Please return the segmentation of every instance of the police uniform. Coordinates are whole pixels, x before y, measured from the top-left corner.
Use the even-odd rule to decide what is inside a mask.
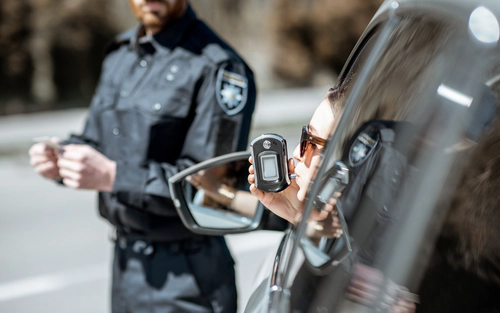
[[[67,143],[87,144],[95,148],[117,164],[115,181],[112,192],[99,192],[99,213],[117,229],[113,275],[112,309],[116,312],[236,312],[236,292],[234,278],[234,263],[222,237],[210,237],[193,234],[185,228],[177,214],[169,193],[168,177],[198,162],[223,154],[246,148],[256,94],[252,72],[237,54],[202,22],[198,18],[189,6],[185,14],[164,27],[162,31],[152,36],[143,36],[141,26],[117,37],[107,51],[98,88],[93,98],[83,135],[71,136]]]

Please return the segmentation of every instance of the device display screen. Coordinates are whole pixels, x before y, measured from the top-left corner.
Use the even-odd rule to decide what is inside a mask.
[[[279,177],[278,169],[277,156],[275,155],[266,155],[260,157],[261,162],[262,166],[262,170],[263,180],[268,181],[273,181],[278,179]]]

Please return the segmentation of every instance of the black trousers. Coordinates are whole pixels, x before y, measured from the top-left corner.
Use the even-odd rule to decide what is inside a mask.
[[[113,266],[112,295],[112,313],[168,313],[172,312],[227,313],[235,313],[237,298],[235,282],[234,262],[230,254],[223,237],[214,237],[210,236],[179,242],[153,243],[146,240],[134,239],[118,236],[115,246],[115,254]]]

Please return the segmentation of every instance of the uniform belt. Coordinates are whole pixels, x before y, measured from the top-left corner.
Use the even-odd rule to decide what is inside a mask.
[[[118,231],[115,229],[109,233],[109,238],[116,243],[117,247],[124,251],[146,256],[152,256],[156,248],[165,248],[172,252],[187,251],[187,252],[195,250],[208,243],[210,237],[204,236],[198,236],[178,241],[155,241],[150,239],[143,235],[137,234],[131,234]]]

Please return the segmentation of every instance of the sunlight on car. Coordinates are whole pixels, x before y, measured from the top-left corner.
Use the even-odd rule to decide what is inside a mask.
[[[481,6],[473,11],[470,16],[469,23],[469,27],[474,36],[480,41],[486,43],[494,43],[498,41],[500,37],[500,27],[498,21],[493,13],[485,7]]]

